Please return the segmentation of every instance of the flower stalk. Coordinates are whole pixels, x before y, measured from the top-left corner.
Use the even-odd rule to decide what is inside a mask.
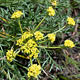
[[[52,47],[42,46],[38,46],[36,47],[43,48],[50,48],[51,49],[62,48],[62,46]]]
[[[44,16],[42,20],[40,22],[36,27],[33,32],[33,33],[37,30],[44,20],[45,20],[46,16]]]
[[[57,33],[64,29],[66,26],[65,26],[61,28],[60,29],[52,33]]]
[[[22,35],[23,33],[23,31],[21,25],[20,20],[19,18],[18,22]]]

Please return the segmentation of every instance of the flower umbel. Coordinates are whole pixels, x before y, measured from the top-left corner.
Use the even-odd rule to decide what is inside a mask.
[[[65,40],[64,45],[65,46],[71,48],[75,47],[75,45],[73,41],[69,40]]]
[[[17,11],[13,13],[11,17],[12,18],[20,18],[23,14],[21,11]]]
[[[23,40],[22,39],[18,39],[17,42],[17,44],[15,44],[21,46],[23,44]]]
[[[34,33],[36,40],[40,40],[43,39],[43,34],[39,31],[37,31]]]
[[[69,25],[73,25],[74,27],[75,23],[75,22],[73,18],[69,17],[68,16],[67,21]]]
[[[48,12],[49,17],[50,16],[54,16],[55,15],[55,11],[52,7],[51,5],[47,10]]]
[[[37,78],[38,76],[41,72],[41,66],[36,64],[32,64],[28,69],[28,75],[27,73],[28,77],[32,77],[30,76]]]
[[[15,44],[21,46],[23,43],[23,41],[33,36],[34,35],[29,32],[24,32],[19,40],[17,40],[17,44]]]
[[[38,56],[39,50],[35,47],[37,47],[37,43],[32,39],[31,39],[26,42],[28,43],[26,43],[22,46],[20,47],[22,48],[20,48],[22,52],[29,54],[29,57],[32,58],[32,57],[37,58]]]
[[[37,58],[39,53],[39,50],[38,49],[33,47],[31,50],[31,54],[29,55],[30,59],[33,55],[34,58]]]
[[[32,37],[34,35],[29,32],[24,32],[22,36],[21,37],[23,41],[28,38]]]
[[[16,56],[16,54],[13,50],[12,48],[10,51],[9,49],[6,53],[7,60],[10,62],[14,61],[13,60]]]
[[[51,42],[52,43],[55,41],[56,35],[53,33],[49,34],[48,33],[48,38]]]

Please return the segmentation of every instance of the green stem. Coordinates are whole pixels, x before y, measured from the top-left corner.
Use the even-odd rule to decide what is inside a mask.
[[[65,26],[63,27],[58,30],[52,33],[54,33],[55,34],[59,32],[65,28],[67,26]],[[46,35],[44,38],[46,38],[48,36]]]
[[[28,80],[30,80],[30,77],[28,77]]]
[[[55,47],[51,47],[43,46],[37,46],[40,48],[50,48],[51,49],[62,48],[62,46]]]
[[[59,32],[65,28],[67,26],[65,26],[63,27],[58,30],[52,33],[56,33]]]
[[[49,40],[43,40],[45,41],[37,42],[40,44],[45,42]]]
[[[80,47],[76,47],[76,48],[80,48]]]
[[[33,32],[35,32],[39,27],[45,19],[46,17],[45,15],[44,17],[36,27]]]
[[[15,70],[9,62],[6,62],[10,69],[14,71]]]
[[[20,20],[19,18],[18,22],[22,35],[23,33],[23,31],[21,25]]]
[[[15,62],[16,64],[25,69],[27,70],[29,69],[24,66],[20,64]]]
[[[40,65],[40,61],[37,57],[38,64]]]
[[[30,62],[32,66],[32,59],[30,57]]]
[[[0,32],[1,34],[9,37],[15,38],[15,37],[11,35],[4,32]]]
[[[17,56],[18,56],[24,59],[28,59],[28,58],[18,54]]]

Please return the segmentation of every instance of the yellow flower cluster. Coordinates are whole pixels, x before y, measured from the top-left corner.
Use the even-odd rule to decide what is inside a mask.
[[[43,34],[39,31],[37,31],[34,33],[36,40],[40,40],[43,39]]]
[[[9,49],[6,53],[7,60],[10,62],[14,61],[13,60],[16,56],[16,54],[13,50],[12,48],[10,51]]]
[[[33,47],[31,50],[31,54],[29,55],[30,59],[33,55],[34,58],[37,58],[39,53],[39,50],[38,49]]]
[[[17,42],[17,44],[15,44],[21,46],[23,43],[22,39],[18,39]]]
[[[32,64],[28,69],[28,75],[27,73],[28,77],[33,77],[37,78],[38,76],[41,72],[41,66],[36,64]]]
[[[23,51],[25,53],[29,54],[29,58],[30,57],[34,56],[32,57],[36,58],[38,57],[39,50],[36,48],[37,46],[36,42],[32,39],[29,39],[26,44],[25,43],[22,47],[21,45],[21,51]]]
[[[50,34],[48,34],[48,38],[51,42],[52,43],[55,41],[56,35],[52,33]]]
[[[23,41],[28,38],[32,37],[34,35],[29,32],[24,32],[21,38],[22,38]]]
[[[51,5],[47,10],[49,15],[50,16],[54,16],[55,15],[55,11],[52,7]]]
[[[23,41],[33,36],[34,35],[29,32],[24,32],[19,40],[17,40],[17,44],[15,44],[21,46],[23,43]]]
[[[19,11],[14,12],[11,17],[12,18],[20,18],[22,14],[23,16],[23,13],[22,12],[18,10]]]
[[[53,6],[57,6],[57,1],[55,0],[51,2]]]
[[[64,45],[65,46],[71,48],[75,47],[75,43],[74,45],[73,41],[69,40],[65,40]]]
[[[36,42],[31,39],[29,40],[28,41],[25,45],[24,43],[24,46],[21,46],[21,51],[22,49],[24,53],[30,53],[32,48],[34,47],[38,47],[37,46]]]
[[[73,25],[74,27],[75,23],[75,22],[73,18],[69,17],[68,16],[67,21],[69,25]]]

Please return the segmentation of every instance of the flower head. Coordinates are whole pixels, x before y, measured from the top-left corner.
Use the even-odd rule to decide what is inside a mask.
[[[40,40],[43,39],[43,34],[39,31],[37,31],[34,33],[36,40]]]
[[[10,62],[14,61],[13,60],[16,56],[16,54],[13,50],[12,48],[10,51],[9,49],[7,53],[6,51],[6,56],[8,61]]]
[[[21,45],[21,50],[25,53],[26,53],[30,54],[32,49],[33,48],[37,47],[37,46],[36,42],[32,39],[31,39],[26,42],[28,43],[25,43],[22,47]]]
[[[17,44],[15,44],[21,46],[23,43],[23,41],[33,36],[34,35],[29,32],[24,32],[19,40],[17,40]]]
[[[24,32],[22,36],[21,37],[23,41],[28,38],[32,37],[34,35],[29,32]]]
[[[21,46],[23,44],[23,40],[22,39],[18,39],[17,42],[17,44],[15,44]]]
[[[48,38],[51,42],[52,43],[55,41],[56,35],[52,33],[50,34],[48,34]]]
[[[64,45],[65,46],[71,48],[75,47],[75,43],[74,45],[73,41],[69,40],[65,40]]]
[[[27,73],[28,77],[32,77],[30,76],[37,78],[38,76],[41,72],[41,66],[36,64],[32,64],[28,69],[28,75]]]
[[[17,11],[13,13],[11,17],[12,18],[19,18],[22,17],[20,16],[24,14],[20,11]]]
[[[47,10],[49,15],[50,16],[54,16],[55,15],[55,11],[52,7],[51,5]]]
[[[73,18],[69,17],[68,16],[67,21],[69,25],[73,25],[74,27],[75,23],[75,22]]]
[[[32,39],[29,39],[27,43],[24,45],[30,48],[35,47],[37,47],[37,43]]]
[[[39,53],[39,50],[38,49],[33,47],[31,50],[31,54],[29,55],[30,59],[33,55],[34,58],[37,58]]]
[[[22,52],[27,53],[29,56],[29,58],[33,58],[31,57],[37,58],[39,53],[38,47],[37,49],[36,46],[37,48],[37,44],[33,39],[29,39],[23,46],[20,47],[22,48],[20,48]]]
[[[55,0],[51,2],[53,6],[57,6],[57,1]]]

